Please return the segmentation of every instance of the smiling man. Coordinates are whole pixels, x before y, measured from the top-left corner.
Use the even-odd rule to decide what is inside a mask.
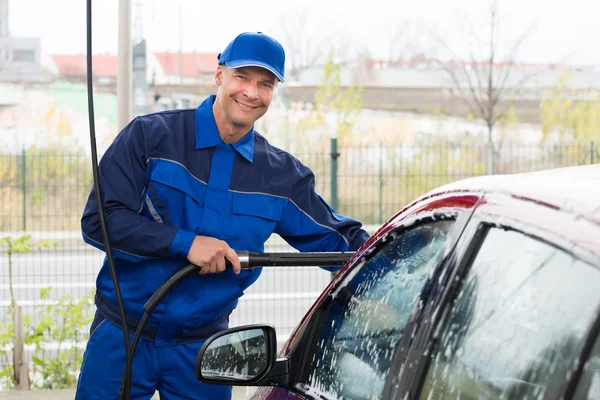
[[[213,113],[221,139],[226,143],[235,143],[251,132],[254,123],[266,113],[272,100],[274,92],[278,82],[283,81],[285,56],[284,50],[278,42],[268,36],[258,33],[243,33],[231,42],[219,57],[219,63],[215,76],[215,82],[219,87],[213,107]]]
[[[230,399],[231,387],[202,384],[195,379],[194,366],[198,350],[209,336],[228,327],[229,316],[245,291],[261,274],[261,268],[241,271],[237,251],[262,252],[267,239],[275,232],[299,251],[355,251],[369,238],[359,222],[338,214],[316,193],[313,172],[287,152],[274,147],[254,129],[255,122],[267,112],[277,86],[284,78],[285,52],[275,39],[261,33],[242,33],[233,40],[219,56],[215,79],[218,90],[195,109],[173,110],[137,117],[117,136],[102,158],[99,167],[105,216],[130,331],[134,332],[144,312],[143,305],[174,272],[189,262],[199,267],[199,274],[180,283],[158,306],[148,321],[134,356],[131,399],[149,399],[157,389],[165,399]],[[122,328],[108,265],[105,260],[97,277],[96,312],[79,377],[76,399],[117,399],[125,362]],[[88,244],[104,250],[93,188],[81,219],[83,238]],[[233,269],[225,270],[225,258],[231,261]]]

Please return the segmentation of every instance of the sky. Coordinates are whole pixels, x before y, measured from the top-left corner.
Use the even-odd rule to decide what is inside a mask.
[[[394,47],[407,54],[420,50],[443,57],[444,51],[433,37],[441,38],[458,56],[467,57],[466,44],[477,42],[464,31],[470,23],[485,48],[488,25],[487,0],[420,0],[416,1],[386,0],[351,1],[345,0],[308,0],[298,1],[266,0],[243,1],[157,0],[132,0],[134,17],[141,14],[142,32],[151,51],[186,51],[219,52],[239,33],[245,31],[261,31],[280,39],[286,47],[285,35],[322,47],[322,52],[327,52],[330,45],[343,43],[346,50],[368,49],[369,53],[383,57]],[[498,0],[499,22],[498,37],[505,54],[520,34],[532,27],[516,58],[523,62],[542,63],[563,62],[571,64],[600,66],[600,24],[597,17],[600,13],[600,3],[582,0]],[[85,54],[86,48],[86,0],[9,0],[9,28],[13,36],[41,37],[43,50],[47,53]],[[93,53],[117,54],[119,0],[93,0]],[[403,34],[403,43],[391,39],[401,26],[412,27]],[[306,16],[306,25],[302,31],[294,27],[303,12]]]

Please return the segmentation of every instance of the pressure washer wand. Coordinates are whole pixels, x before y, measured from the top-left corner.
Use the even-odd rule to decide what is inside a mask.
[[[355,252],[289,252],[261,253],[255,252],[241,251],[237,252],[241,265],[241,269],[250,269],[261,266],[263,267],[312,266],[342,266],[354,256]],[[198,267],[192,264],[188,264],[176,272],[157,290],[144,306],[147,313],[151,313],[171,289],[188,277],[198,272]],[[226,268],[232,268],[231,264],[226,258]]]
[[[286,266],[342,266],[356,253],[352,252],[303,252],[285,253],[281,252],[269,253],[262,253],[242,251],[237,253],[240,260],[242,269],[249,269],[260,266],[264,267],[269,266],[281,267]],[[232,266],[226,261],[228,269]]]

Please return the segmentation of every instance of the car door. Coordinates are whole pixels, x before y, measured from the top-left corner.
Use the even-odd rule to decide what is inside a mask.
[[[571,371],[577,367],[579,355],[597,317],[600,304],[600,261],[597,255],[578,245],[577,233],[600,234],[598,226],[583,219],[565,218],[562,212],[529,202],[513,199],[499,202],[511,207],[513,211],[499,212],[498,203],[476,211],[459,244],[460,262],[450,285],[445,292],[429,305],[430,325],[422,324],[407,357],[416,366],[400,372],[390,396],[396,399],[507,399],[511,398],[554,399],[564,393],[572,377]],[[588,364],[587,374],[581,381],[581,394],[597,390],[597,361],[593,358]],[[559,219],[564,223],[558,228],[547,223]]]
[[[297,369],[290,398],[330,400],[342,398],[356,400],[380,398],[398,343],[402,337],[405,326],[413,313],[415,302],[427,280],[448,255],[467,222],[470,212],[446,210],[420,213],[418,218],[408,220],[374,244],[367,257],[352,269],[331,295],[331,300],[319,319],[312,322],[317,325],[312,336],[301,350],[306,361]]]

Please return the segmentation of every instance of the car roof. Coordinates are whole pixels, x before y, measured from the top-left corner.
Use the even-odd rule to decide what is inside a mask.
[[[503,193],[516,197],[540,203],[575,214],[600,223],[600,164],[561,168],[528,173],[492,175],[470,178],[447,184],[437,188],[424,195],[420,199],[456,192],[470,192]]]

